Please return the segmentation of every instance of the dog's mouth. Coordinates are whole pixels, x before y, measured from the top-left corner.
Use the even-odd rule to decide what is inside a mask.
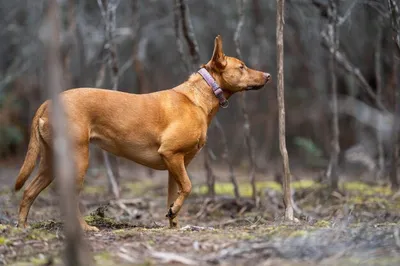
[[[264,87],[265,83],[264,85],[258,85],[250,86],[245,89],[247,91],[254,90],[258,90]]]

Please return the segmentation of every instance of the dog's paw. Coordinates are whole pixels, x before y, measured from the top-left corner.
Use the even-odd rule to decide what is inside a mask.
[[[166,213],[166,217],[170,219],[174,219],[175,218],[177,214],[172,211],[172,208],[174,204],[171,204],[167,214]]]
[[[90,232],[99,232],[100,230],[96,227],[94,226],[86,225],[83,227],[83,231]]]

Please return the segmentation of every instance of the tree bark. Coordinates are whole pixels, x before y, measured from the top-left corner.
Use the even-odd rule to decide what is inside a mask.
[[[78,204],[76,192],[76,171],[71,149],[70,140],[68,135],[67,120],[63,111],[62,103],[59,98],[59,94],[63,91],[63,79],[59,37],[60,24],[59,17],[59,8],[56,0],[52,0],[49,4],[48,17],[45,25],[43,28],[44,39],[47,53],[47,91],[52,100],[50,121],[52,126],[54,154],[54,166],[53,173],[56,178],[57,185],[60,197],[60,208],[64,223],[65,239],[66,245],[64,257],[66,265],[87,265],[91,264],[88,256],[88,249],[83,240],[81,227],[77,218],[77,210]]]
[[[382,42],[382,30],[381,26],[382,22],[379,18],[377,22],[379,24],[378,31],[376,38],[375,57],[374,55],[375,63],[375,68],[376,90],[376,97],[380,103],[382,99],[382,69],[381,64]],[[383,142],[380,128],[376,132],[377,141],[378,159],[378,168],[376,172],[376,180],[382,180],[385,174],[385,162]]]
[[[398,58],[400,51],[400,19],[398,7],[394,0],[388,0],[388,4],[390,12],[392,23],[393,34],[393,38],[396,49],[393,49],[393,62],[394,80],[393,84],[394,94],[394,122],[392,134],[392,149],[390,177],[391,182],[392,190],[397,191],[400,187],[399,183],[397,170],[399,157],[399,142],[400,120],[400,94],[398,86]]]
[[[328,26],[328,34],[330,39],[331,47],[331,51],[329,60],[329,66],[331,85],[332,112],[332,136],[331,149],[330,160],[329,165],[327,171],[327,176],[330,182],[331,189],[336,190],[338,189],[338,158],[340,150],[339,141],[339,126],[338,115],[337,92],[336,67],[336,58],[335,56],[337,48],[337,0],[330,0],[328,10],[329,25]]]
[[[109,69],[112,81],[112,89],[117,91],[119,80],[119,73],[118,58],[116,46],[114,41],[114,37],[116,26],[116,10],[119,4],[119,0],[104,0],[104,5],[102,0],[97,0],[103,19],[104,23],[106,40],[104,49],[107,50],[106,56],[108,69]],[[118,161],[116,157],[102,150],[106,171],[109,183],[109,191],[113,193],[113,194],[116,199],[120,198],[120,194],[119,181],[120,177],[118,167]],[[101,73],[104,81],[104,77],[105,73]],[[105,71],[103,68],[101,71]]]
[[[392,131],[392,145],[391,162],[390,177],[391,187],[393,191],[397,191],[400,187],[398,177],[398,172],[397,170],[399,158],[399,140],[400,120],[399,115],[400,117],[400,94],[398,86],[398,63],[396,57],[397,55],[394,49],[393,63],[394,81],[393,80],[394,98],[394,108],[393,106],[394,114],[394,121]]]
[[[200,61],[199,50],[191,22],[189,8],[187,4],[187,0],[175,0],[175,32],[177,40],[177,49],[180,54],[181,58],[185,64],[189,66],[190,71],[195,71],[199,67]],[[206,143],[203,149],[204,153],[204,166],[206,173],[206,177],[208,189],[208,193],[211,197],[215,197],[215,175],[212,169],[209,156],[210,150],[208,144]],[[179,30],[179,25],[176,24],[180,21],[178,15],[180,15],[180,19],[183,33],[185,39],[188,46],[191,59],[191,64],[187,64],[183,52],[183,47],[181,47],[180,37]]]
[[[236,199],[240,199],[240,195],[237,180],[235,175],[232,161],[232,157],[230,153],[225,133],[218,119],[215,119],[214,122],[221,136],[221,139],[224,149],[222,157],[226,162],[228,166],[229,170],[229,177],[234,189],[234,194]]]
[[[240,102],[241,110],[243,117],[244,121],[243,126],[245,138],[245,142],[247,147],[248,155],[250,166],[249,176],[252,189],[252,198],[255,204],[257,199],[256,182],[256,170],[255,157],[255,153],[251,144],[251,131],[249,117],[246,104],[246,94],[243,93],[239,96],[241,97]],[[242,59],[241,51],[240,46],[240,37],[242,28],[244,24],[244,8],[247,1],[245,0],[239,0],[238,11],[239,18],[238,22],[234,36],[234,40],[236,48],[236,52],[239,59]]]
[[[284,218],[291,221],[294,220],[293,211],[291,189],[291,176],[289,163],[289,159],[286,146],[285,133],[285,116],[284,93],[284,43],[283,39],[284,27],[284,6],[285,0],[277,0],[277,26],[276,30],[277,42],[277,63],[278,69],[277,73],[278,91],[277,95],[279,112],[279,141],[280,151],[283,163],[283,188],[284,196],[285,214]]]

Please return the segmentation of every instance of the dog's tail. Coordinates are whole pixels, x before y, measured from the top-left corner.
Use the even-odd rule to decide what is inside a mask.
[[[39,155],[40,150],[40,146],[39,141],[40,141],[39,130],[39,120],[45,110],[47,105],[47,101],[41,105],[38,109],[33,119],[31,129],[30,139],[27,152],[25,158],[24,162],[21,168],[15,184],[15,190],[18,191],[20,190],[33,171],[36,163],[36,160]]]

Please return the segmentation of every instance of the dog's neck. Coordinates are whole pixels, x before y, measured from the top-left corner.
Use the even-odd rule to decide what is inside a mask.
[[[196,72],[191,75],[188,80],[178,87],[174,88],[174,90],[187,96],[195,105],[200,107],[205,113],[209,117],[210,121],[218,110],[220,105],[219,99],[215,95],[212,88],[208,84],[200,74]],[[224,97],[227,99],[233,94],[223,90]],[[210,73],[215,80],[215,75],[211,72]],[[217,84],[220,82],[216,79]]]

